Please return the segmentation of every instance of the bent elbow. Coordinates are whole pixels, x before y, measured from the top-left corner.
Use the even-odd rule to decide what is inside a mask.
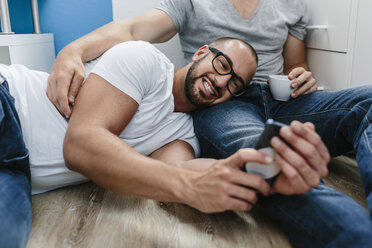
[[[65,136],[63,146],[63,154],[65,162],[67,168],[73,171],[80,171],[79,160],[79,153],[81,153],[81,146],[80,146],[78,141],[81,137],[77,134],[72,133],[74,132],[68,131]]]

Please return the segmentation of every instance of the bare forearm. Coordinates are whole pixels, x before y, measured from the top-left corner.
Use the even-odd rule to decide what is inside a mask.
[[[193,171],[201,171],[206,170],[213,166],[213,164],[217,161],[216,159],[202,158],[196,158],[198,159],[194,159],[186,161],[181,161],[174,163],[177,167]]]
[[[106,130],[102,129],[85,130],[77,136],[73,135],[67,134],[65,139],[64,150],[66,161],[70,168],[84,174],[98,184],[104,187],[120,193],[137,197],[144,197],[162,201],[181,202],[185,203],[187,186],[187,177],[191,176],[192,172],[168,165],[160,161],[146,157],[138,153],[117,137]]]
[[[80,38],[66,46],[63,50],[71,50],[81,56],[83,62],[86,62],[96,58],[115,45],[122,42],[132,40],[134,39],[130,31],[129,23],[125,21],[116,22],[114,21]]]
[[[308,71],[309,70],[308,66],[304,61],[303,63],[299,63],[290,65],[286,65],[283,71],[285,75],[288,75],[294,68],[301,67]]]
[[[164,146],[153,152],[153,153],[149,156],[153,158],[183,169],[194,171],[201,171],[209,169],[217,160],[215,159],[204,158],[200,158],[196,159],[194,155],[194,151],[190,144],[184,141],[180,140],[176,140]]]
[[[99,56],[110,48],[119,43],[132,40],[142,40],[154,43],[159,43],[167,41],[176,34],[176,30],[172,21],[169,16],[160,10],[155,9],[147,12],[134,18],[126,20],[114,21],[75,41],[67,48],[69,49],[73,49],[81,55],[83,62],[91,60]]]

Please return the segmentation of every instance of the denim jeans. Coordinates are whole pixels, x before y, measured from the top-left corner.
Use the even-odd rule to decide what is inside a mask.
[[[13,247],[25,247],[27,243],[32,221],[31,206],[31,197],[30,174],[28,155],[28,151],[25,146],[23,139],[20,123],[17,113],[14,107],[14,98],[9,93],[9,89],[6,81],[0,84],[0,247],[12,248]],[[3,77],[0,75],[1,82]]]
[[[369,208],[369,212],[345,195],[322,184],[318,187],[303,195],[285,196],[279,194],[262,199],[258,205],[266,214],[279,221],[283,229],[295,247],[370,247],[372,243],[372,148],[372,129],[371,125],[372,117],[372,86],[359,87],[336,92],[316,92],[283,102],[277,101],[272,98],[268,85],[264,84],[253,83],[243,96],[215,106],[193,113],[195,130],[200,142],[203,157],[225,158],[241,148],[253,147],[264,127],[265,121],[269,118],[288,124],[293,120],[298,120],[302,122],[312,122],[333,157],[354,149],[356,153],[356,157]]]

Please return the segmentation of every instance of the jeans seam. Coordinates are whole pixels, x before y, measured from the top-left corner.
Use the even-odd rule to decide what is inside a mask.
[[[368,136],[366,130],[363,132],[364,136],[365,137],[367,142],[366,142],[370,152],[372,155],[372,148],[368,139]]]
[[[312,115],[326,113],[335,111],[344,110],[349,111],[352,109],[350,108],[336,108],[338,109],[326,110],[327,111],[314,112],[306,114],[293,115],[279,116],[276,118],[284,118],[295,117],[310,116]]]
[[[356,105],[358,106],[354,106],[357,107],[366,112],[367,113],[369,111],[365,109],[361,106],[360,105]]]
[[[322,247],[326,247],[325,246],[322,241],[318,239],[316,235],[313,235],[311,231],[310,232],[306,226],[304,229],[304,225],[303,225],[299,222],[298,222],[296,218],[292,218],[291,215],[287,215],[285,211],[284,212],[280,206],[277,206],[280,210],[282,214],[286,216],[286,218],[288,218],[292,220],[292,224],[293,222],[298,228],[298,230],[302,230],[304,232],[308,235],[311,235],[318,243],[322,245]]]
[[[266,89],[263,88],[261,84],[260,86],[260,90],[261,98],[263,101],[264,108],[265,114],[265,119],[268,119],[267,101],[268,94],[266,94]]]
[[[365,113],[365,120],[366,120],[368,125],[366,126],[368,127],[369,124],[370,126],[370,122],[367,115],[368,111],[369,110],[364,109],[362,106],[358,105],[354,106],[365,112],[364,115]],[[365,135],[366,136],[366,140],[368,145],[368,147],[371,153],[372,153],[372,150],[370,144],[368,140],[368,136],[366,132],[366,130],[364,130],[361,135],[359,141],[358,139],[359,143],[358,141],[359,144],[361,138],[362,138],[361,136]],[[356,141],[357,137],[358,138],[355,134],[355,137],[353,139],[353,145]],[[362,123],[361,121],[360,126]]]
[[[219,154],[220,153],[221,155],[221,153],[225,156],[223,157],[226,157],[226,154],[224,152],[220,152],[223,150],[222,147],[221,147],[217,144],[212,141],[205,136],[201,134],[198,132],[196,133],[197,137],[201,137],[198,139],[203,139],[205,140],[217,150]]]
[[[367,127],[364,131],[363,133],[366,139],[366,142],[368,146],[370,152],[372,153],[372,148],[368,138],[367,132],[367,128],[369,127]],[[372,126],[371,125],[371,124],[367,115],[366,116],[366,120],[368,124],[368,126]],[[368,111],[363,109],[364,108],[360,107],[362,109],[367,113]]]
[[[353,109],[351,108],[337,108],[335,109],[318,112],[315,112],[307,114],[295,115],[282,116],[278,116],[277,119],[284,118],[293,118],[298,117],[309,116],[317,114],[326,113],[330,112],[343,110],[346,111],[350,111]],[[354,107],[356,107],[365,112],[364,114],[367,122],[369,126],[370,125],[370,121],[369,120],[367,115],[366,117],[366,114],[369,112],[361,106],[358,105]],[[356,135],[353,139],[353,144],[355,143],[355,139],[357,139]],[[372,151],[369,143],[367,142],[372,153]],[[368,137],[367,140],[368,142]]]

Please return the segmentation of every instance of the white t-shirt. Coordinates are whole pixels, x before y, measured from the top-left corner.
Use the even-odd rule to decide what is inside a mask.
[[[196,157],[199,153],[199,146],[193,130],[192,119],[188,114],[173,112],[174,108],[172,91],[174,70],[173,66],[166,57],[149,43],[141,42],[126,42],[118,45],[106,52],[98,61],[93,71],[108,81],[138,102],[139,107],[134,117],[120,135],[122,139],[139,152],[146,156],[166,144],[177,139],[184,140],[190,144],[194,149]],[[14,65],[10,66],[0,65],[0,71],[7,80],[9,85],[10,93],[15,99],[15,106],[20,119],[25,143],[29,150],[32,186],[33,194],[47,191],[52,189],[83,182],[89,180],[81,174],[68,170],[65,166],[63,155],[63,141],[68,122],[59,113],[46,96],[46,92],[48,73],[30,70],[22,65]]]
[[[174,73],[174,66],[166,56],[149,43],[142,41],[129,41],[115,46],[105,53],[96,64],[91,73],[95,73],[135,100],[139,105],[137,112],[120,136],[125,142],[141,153],[147,155],[168,143],[175,140],[183,140],[189,143],[193,148],[196,156],[199,156],[199,145],[194,133],[192,118],[189,114],[178,112],[174,112],[174,101],[172,92]]]
[[[32,193],[40,193],[51,189],[87,181],[85,177],[78,173],[68,170],[65,166],[62,150],[64,137],[67,127],[67,122],[59,113],[46,96],[46,91],[48,74],[44,72],[34,71],[29,69],[22,65],[14,65],[8,66],[4,65],[0,65],[0,71],[7,80],[9,87],[10,93],[15,99],[15,107],[18,113],[20,120],[24,139],[26,146],[29,149],[32,187]]]

